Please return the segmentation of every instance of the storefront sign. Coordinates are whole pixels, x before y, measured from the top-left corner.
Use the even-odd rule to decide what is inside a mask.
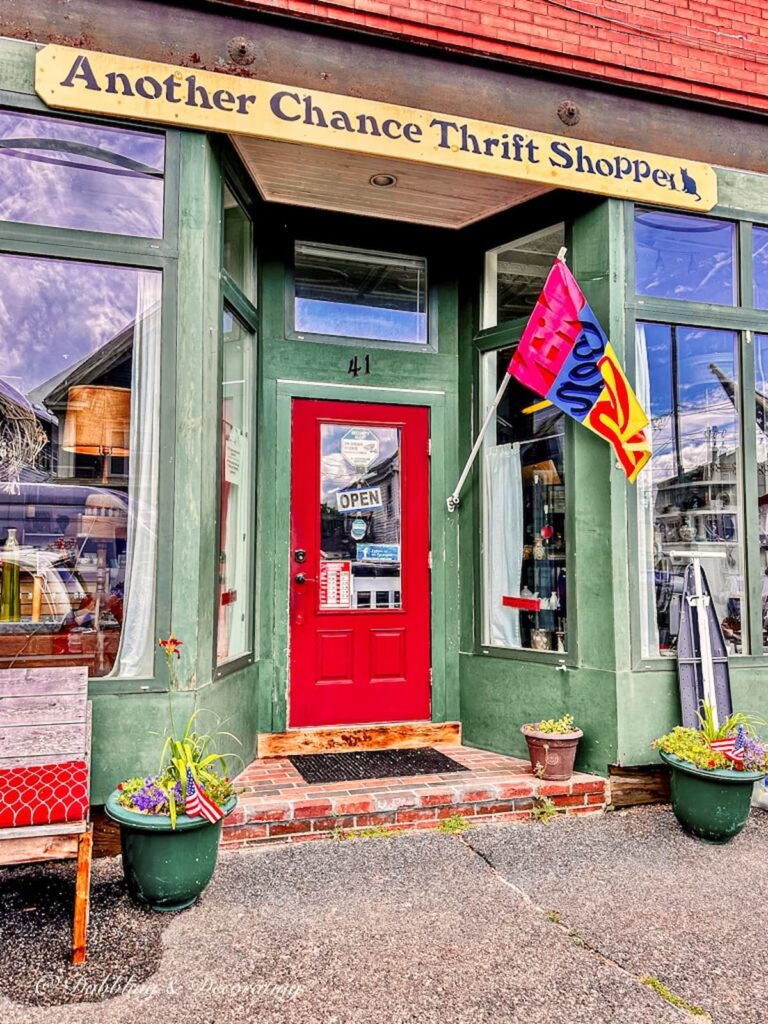
[[[242,464],[242,447],[243,433],[235,426],[231,426],[225,445],[224,475],[225,481],[230,484],[239,485],[240,481]]]
[[[487,122],[370,100],[54,45],[39,50],[36,59],[36,92],[49,107],[310,145],[395,159],[401,159],[661,205],[705,211],[717,204],[717,184],[714,169],[706,164],[512,127],[508,124]]]
[[[356,553],[357,561],[376,562],[399,563],[400,559],[400,544],[358,544]]]
[[[351,608],[352,602],[351,572],[351,561],[328,561],[322,560],[320,564],[319,595],[320,610],[346,609]]]
[[[380,443],[378,437],[373,431],[366,428],[352,428],[341,437],[340,450],[342,455],[349,464],[359,470],[365,470],[378,459],[380,451]]]
[[[340,513],[347,513],[373,509],[382,507],[383,503],[380,487],[371,487],[337,492],[337,508]]]

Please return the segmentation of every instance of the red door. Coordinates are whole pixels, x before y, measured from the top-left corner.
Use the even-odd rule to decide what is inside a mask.
[[[297,399],[293,402],[292,433],[289,723],[291,727],[418,720],[430,718],[430,627],[428,410],[422,408]]]

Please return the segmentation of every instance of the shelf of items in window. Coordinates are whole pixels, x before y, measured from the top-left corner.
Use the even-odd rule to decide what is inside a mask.
[[[522,556],[520,597],[537,599],[541,602],[539,611],[520,611],[521,642],[524,649],[565,651],[566,623],[565,590],[565,538],[564,489],[563,484],[543,484],[534,478],[533,485],[524,490],[526,535]]]

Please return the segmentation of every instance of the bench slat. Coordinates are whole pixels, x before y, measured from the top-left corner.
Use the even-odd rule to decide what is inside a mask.
[[[59,724],[68,724],[84,722],[86,717],[87,703],[85,695],[62,695],[0,697],[0,727],[20,727],[30,725]]]
[[[79,666],[64,668],[4,669],[0,674],[0,697],[13,696],[42,696],[56,694],[87,694],[88,679],[86,668]]]
[[[46,763],[46,758],[68,752],[81,759],[87,752],[87,730],[85,721],[79,724],[50,725],[30,725],[16,728],[0,727],[0,750],[3,760],[7,758],[36,756],[39,763]]]
[[[0,866],[51,860],[70,859],[77,856],[79,836],[75,834],[70,835],[36,836],[28,838],[15,838],[0,842]]]

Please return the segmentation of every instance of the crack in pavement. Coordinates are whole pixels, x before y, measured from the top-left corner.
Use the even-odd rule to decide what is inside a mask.
[[[549,916],[550,912],[535,901],[531,896],[509,879],[485,852],[473,846],[467,833],[456,836],[470,852],[481,860],[501,883],[512,890],[525,903],[538,914],[546,919],[548,923],[555,926],[578,947],[590,953],[605,964],[616,969],[627,978],[638,984],[647,986],[640,977],[631,972],[618,961],[607,955],[592,945],[578,933],[559,920],[555,921]],[[679,1012],[685,1020],[696,1019],[704,1024],[711,1021],[711,1016],[694,1015],[659,996],[666,1004]],[[574,942],[574,937],[578,938],[578,942]]]

